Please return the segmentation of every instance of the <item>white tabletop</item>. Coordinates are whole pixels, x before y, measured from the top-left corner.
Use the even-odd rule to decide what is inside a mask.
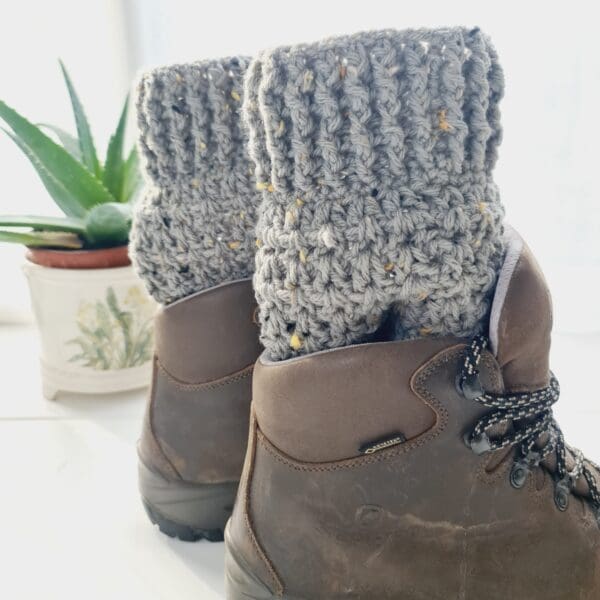
[[[35,330],[30,327],[0,326],[0,379],[3,389],[0,395],[0,561],[2,565],[0,580],[0,597],[8,599],[85,600],[212,600],[224,598],[223,569],[223,543],[186,543],[168,538],[149,522],[138,499],[135,443],[139,433],[146,391],[106,396],[61,396],[58,402],[47,402],[41,395]]]

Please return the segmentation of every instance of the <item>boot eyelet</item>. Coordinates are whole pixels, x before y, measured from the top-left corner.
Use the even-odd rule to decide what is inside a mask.
[[[490,451],[492,447],[490,440],[486,433],[483,433],[477,436],[473,437],[468,432],[463,435],[464,443],[478,456]]]
[[[557,507],[562,513],[567,510],[569,504],[570,488],[568,481],[563,479],[557,482],[555,489],[554,499]]]
[[[513,464],[510,475],[510,481],[512,486],[516,489],[521,489],[525,484],[530,471],[529,465],[523,461],[518,461]]]
[[[530,470],[534,468],[538,467],[542,459],[542,456],[540,452],[534,450],[530,450],[526,456],[524,461],[528,466]]]
[[[479,398],[485,393],[478,374],[473,374],[463,378],[459,378],[457,382],[457,386],[461,394],[468,400],[473,401]]]

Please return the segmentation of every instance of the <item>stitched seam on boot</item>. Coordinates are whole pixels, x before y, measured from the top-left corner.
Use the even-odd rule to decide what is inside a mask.
[[[152,380],[152,386],[149,400],[148,413],[148,423],[149,431],[153,445],[155,445],[157,450],[161,455],[167,466],[172,469],[172,474],[175,478],[184,479],[179,471],[172,462],[165,451],[161,442],[154,429],[153,419],[155,406],[156,390],[156,383],[157,373],[160,368],[160,365],[157,356],[154,359],[154,370]],[[150,467],[144,460],[144,462],[149,469]]]
[[[254,368],[254,362],[235,373],[214,381],[205,383],[187,383],[179,380],[172,376],[157,358],[157,365],[160,371],[168,380],[171,383],[179,389],[192,391],[211,390],[217,389],[245,379],[251,376]]]
[[[253,409],[251,417],[253,422],[251,434],[252,453],[247,476],[244,485],[244,519],[247,533],[258,557],[262,561],[268,572],[278,597],[282,597],[284,590],[284,586],[273,565],[260,545],[254,531],[250,514],[250,491],[254,473],[256,453],[256,442],[258,430]]]
[[[294,470],[308,472],[328,472],[346,469],[358,468],[364,465],[382,462],[407,453],[430,442],[444,430],[448,421],[448,414],[444,406],[438,402],[436,398],[426,390],[425,384],[428,378],[441,366],[461,356],[464,350],[465,345],[459,345],[441,351],[418,369],[411,378],[411,386],[414,392],[425,401],[428,406],[433,409],[438,418],[437,422],[429,431],[414,439],[394,448],[381,451],[371,456],[361,456],[329,462],[319,463],[309,463],[296,460],[277,448],[265,435],[257,424],[257,438],[262,447],[277,461]],[[484,356],[484,360],[490,359]]]

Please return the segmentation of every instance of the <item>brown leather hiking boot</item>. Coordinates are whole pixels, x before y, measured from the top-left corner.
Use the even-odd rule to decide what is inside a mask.
[[[214,541],[223,539],[223,529],[232,509],[241,473],[247,441],[252,374],[254,363],[261,350],[254,315],[256,309],[251,280],[242,280],[205,290],[166,306],[157,315],[155,328],[156,346],[152,387],[139,446],[139,485],[144,506],[150,518],[165,534],[189,541],[205,538]]]
[[[565,443],[550,408],[558,398],[558,386],[548,367],[552,314],[548,289],[530,250],[514,234],[495,296],[487,339],[479,337],[472,342],[451,338],[374,343],[333,350],[276,363],[260,359],[255,369],[250,439],[238,499],[226,533],[227,599],[362,600],[507,600],[591,600],[600,598],[600,532],[598,524],[598,468]]]

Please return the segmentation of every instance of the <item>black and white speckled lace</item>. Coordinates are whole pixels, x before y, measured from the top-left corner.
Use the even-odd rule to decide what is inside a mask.
[[[488,344],[487,338],[482,335],[475,337],[465,353],[464,361],[458,380],[458,385],[464,396],[492,410],[477,421],[472,431],[465,433],[465,442],[477,455],[510,447],[517,447],[517,453],[510,477],[511,483],[516,489],[524,486],[529,472],[552,454],[556,453],[556,468],[555,503],[562,512],[568,508],[569,495],[582,476],[587,483],[591,502],[600,521],[600,489],[590,466],[600,472],[600,467],[583,457],[582,452],[567,445],[561,430],[553,415],[552,406],[559,400],[560,388],[556,377],[552,374],[548,387],[536,391],[502,394],[492,394],[484,391],[480,381],[478,367],[481,356]],[[574,467],[569,472],[567,462],[567,452],[573,457]],[[496,435],[490,431],[502,431]]]

